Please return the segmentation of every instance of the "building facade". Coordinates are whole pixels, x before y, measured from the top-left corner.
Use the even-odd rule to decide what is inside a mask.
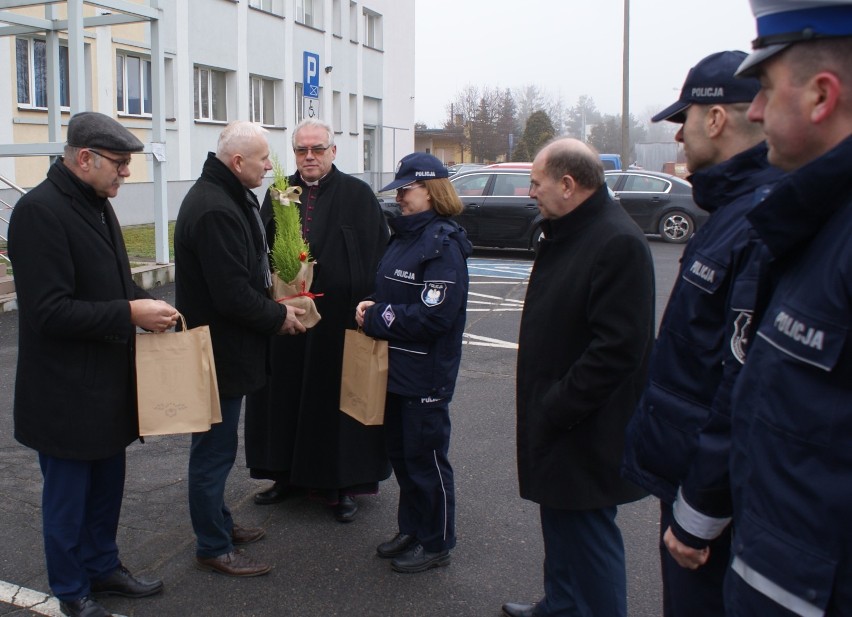
[[[82,69],[71,61],[68,33],[58,29],[58,67],[48,33],[30,32],[19,24],[48,19],[53,24],[68,20],[68,11],[81,10],[91,23],[106,22],[126,5],[155,6],[164,60],[162,87],[165,138],[144,155],[136,155],[126,193],[129,199],[145,194],[143,186],[131,191],[132,184],[151,183],[154,155],[165,161],[164,173],[169,185],[169,211],[184,185],[197,177],[208,151],[215,150],[217,136],[227,121],[252,119],[267,127],[271,147],[288,173],[296,168],[291,146],[292,129],[306,114],[324,120],[334,126],[338,167],[377,186],[395,170],[396,159],[414,149],[414,0],[181,0],[154,2],[143,0],[69,0],[65,2],[4,3],[8,6],[32,4],[0,12],[0,74],[7,75],[7,87],[0,89],[0,144],[26,144],[53,141],[49,137],[50,100],[59,100],[63,141],[72,106],[72,80],[85,80],[78,105],[116,117],[146,144],[152,143],[152,98],[159,95],[152,63],[151,28],[149,22],[117,23],[84,28]],[[42,180],[50,161],[47,156],[4,156],[0,158],[0,174],[22,187],[30,188]],[[58,98],[49,84],[51,74],[58,74]]]

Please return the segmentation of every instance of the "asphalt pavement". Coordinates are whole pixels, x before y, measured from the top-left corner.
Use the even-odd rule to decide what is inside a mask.
[[[517,334],[531,256],[519,252],[477,251],[470,263],[472,281],[464,351],[455,399],[451,407],[453,430],[450,454],[456,477],[458,543],[449,566],[417,574],[398,574],[375,554],[375,546],[395,535],[397,488],[393,477],[382,484],[378,496],[358,498],[360,509],[354,523],[339,524],[326,507],[302,497],[271,506],[255,506],[251,497],[269,484],[250,479],[241,449],[227,486],[227,501],[240,525],[266,527],[267,537],[246,549],[252,556],[275,565],[269,576],[237,580],[194,568],[194,541],[188,513],[186,482],[189,436],[149,437],[128,447],[127,481],[118,540],[123,562],[135,574],[162,577],[166,589],[160,596],[139,600],[105,598],[102,604],[119,615],[146,617],[198,616],[419,617],[499,616],[502,602],[536,601],[542,593],[542,552],[537,505],[518,497],[515,454],[514,380]],[[0,615],[59,615],[55,600],[49,597],[40,528],[41,477],[35,453],[14,441],[11,410],[17,348],[17,312],[0,314],[0,528],[4,544],[0,556]],[[656,500],[647,499],[620,508],[618,520],[627,550],[629,617],[659,617],[661,604],[657,546],[658,508]],[[668,295],[682,247],[651,241],[657,267],[658,316]],[[174,288],[168,284],[153,293],[173,302]]]

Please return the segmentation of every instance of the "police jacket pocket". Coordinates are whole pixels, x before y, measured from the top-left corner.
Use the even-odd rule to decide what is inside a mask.
[[[696,251],[691,257],[691,263],[686,264],[682,272],[682,278],[686,281],[692,284],[706,292],[712,294],[716,292],[725,280],[727,276],[727,265],[709,255]]]
[[[824,614],[831,598],[838,562],[782,531],[774,528],[765,521],[759,519],[749,511],[738,521],[733,544],[733,561],[731,567],[750,587],[799,615],[820,616]]]

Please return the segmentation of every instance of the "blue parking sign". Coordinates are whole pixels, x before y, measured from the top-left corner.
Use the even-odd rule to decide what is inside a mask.
[[[303,58],[303,96],[308,98],[319,99],[319,55],[317,54],[305,51]]]

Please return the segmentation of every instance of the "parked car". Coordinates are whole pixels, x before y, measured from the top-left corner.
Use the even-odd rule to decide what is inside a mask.
[[[463,212],[454,218],[466,230],[468,237],[474,246],[525,249],[536,249],[542,233],[539,229],[541,218],[535,199],[529,198],[530,168],[502,168],[489,166],[456,174],[450,178],[464,206]],[[379,198],[386,217],[391,218],[401,214],[394,196],[380,194]]]
[[[464,227],[473,246],[536,250],[542,236],[540,225],[542,218],[535,200],[529,197],[530,173],[531,163],[506,163],[457,174],[450,179],[462,202],[465,210],[454,219]],[[627,170],[606,173],[606,181],[611,194],[625,209],[647,234],[660,234],[664,241],[679,243],[685,242],[709,216],[692,202],[690,184],[674,176],[657,172]],[[390,218],[401,215],[395,199],[395,194],[379,195],[385,217]]]
[[[623,168],[622,163],[621,156],[617,154],[600,154],[599,156],[606,171],[615,170],[620,170]]]
[[[484,166],[484,164],[472,163],[462,163],[458,164],[455,164],[447,167],[450,176],[460,173],[468,171],[475,170]]]
[[[675,243],[685,243],[710,215],[693,202],[691,184],[681,178],[665,173],[640,170],[624,170],[618,171],[606,172],[606,182],[615,195],[615,198],[646,234],[659,234],[664,241]]]

